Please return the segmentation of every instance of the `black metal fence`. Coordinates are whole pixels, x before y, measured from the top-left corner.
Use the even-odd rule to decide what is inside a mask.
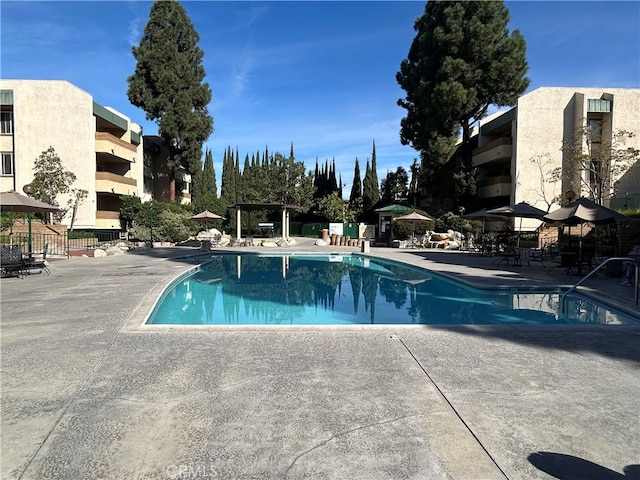
[[[32,233],[30,237],[27,233],[2,234],[0,237],[0,243],[5,244],[9,244],[20,245],[23,252],[28,253],[42,253],[45,249],[46,244],[47,256],[58,257],[68,257],[74,255],[81,255],[97,248],[106,248],[121,242],[129,246],[129,242],[118,232],[96,232],[95,236],[82,238],[69,238],[69,232],[59,234],[53,233]]]

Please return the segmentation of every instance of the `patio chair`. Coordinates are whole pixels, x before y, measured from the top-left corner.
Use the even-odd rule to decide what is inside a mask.
[[[542,249],[532,248],[526,250],[526,254],[527,266],[530,267],[532,262],[537,262],[541,264],[543,268],[546,268],[544,262],[544,246]]]
[[[204,240],[200,242],[200,244],[196,250],[195,255],[195,260],[196,262],[200,261],[200,256],[203,255],[210,256],[211,254],[211,241],[209,240]]]
[[[25,271],[24,262],[22,255],[22,250],[20,245],[0,245],[0,273],[4,276],[11,276],[15,275],[21,277]]]
[[[214,235],[211,240],[211,247],[218,247],[222,246],[221,243],[221,239],[222,235]]]
[[[48,243],[45,243],[41,256],[41,258],[35,258],[31,256],[25,260],[24,267],[26,272],[30,273],[31,269],[38,269],[43,272],[49,275],[50,273],[46,260],[48,249]]]

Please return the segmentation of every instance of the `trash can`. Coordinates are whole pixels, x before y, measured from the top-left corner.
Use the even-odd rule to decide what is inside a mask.
[[[370,253],[370,241],[368,240],[363,240],[362,243],[361,248],[361,252],[364,253]]]

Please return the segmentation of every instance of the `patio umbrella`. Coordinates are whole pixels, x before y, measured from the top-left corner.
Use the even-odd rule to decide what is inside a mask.
[[[629,221],[630,218],[615,211],[599,205],[592,201],[585,198],[579,198],[579,199],[544,216],[544,220],[550,222],[560,222],[569,225],[577,225],[586,222],[597,224],[621,223]]]
[[[397,221],[400,220],[417,222],[418,221],[431,221],[432,219],[416,212],[415,211],[408,214],[393,218]]]
[[[0,210],[4,211],[15,212],[40,213],[46,213],[58,211],[58,207],[51,205],[13,191],[9,191],[0,193]]]
[[[35,213],[48,213],[60,210],[57,206],[51,205],[13,191],[0,192],[0,210],[10,212]],[[28,235],[28,249],[31,253],[32,238],[31,227],[31,217],[29,214],[28,219],[29,230]],[[12,231],[13,223],[12,221],[10,235],[10,245],[12,242]]]
[[[544,216],[544,220],[550,222],[559,222],[568,225],[570,230],[571,226],[580,224],[579,254],[582,254],[582,225],[587,222],[600,225],[605,224],[628,222],[630,218],[606,207],[599,205],[592,201],[582,197]],[[569,239],[571,233],[569,229]]]
[[[413,211],[413,212],[397,217],[393,218],[394,221],[407,221],[413,223],[412,228],[412,236],[415,240],[415,222],[431,221],[432,219],[426,216]]]
[[[211,220],[224,220],[225,218],[221,216],[211,212],[207,210],[204,211],[198,214],[191,216],[190,219],[195,220],[204,220],[206,228],[208,229],[208,221]]]
[[[490,213],[484,208],[478,211],[463,215],[462,218],[470,220],[482,220],[482,232],[484,235],[485,231],[486,221],[490,221],[494,220],[500,221],[504,221],[508,220],[508,216],[494,214]]]
[[[520,203],[503,207],[496,208],[488,211],[488,213],[502,215],[507,217],[520,218],[520,227],[518,231],[518,248],[520,244],[520,237],[522,226],[522,218],[532,218],[542,220],[546,213],[548,213],[525,202],[520,202]]]

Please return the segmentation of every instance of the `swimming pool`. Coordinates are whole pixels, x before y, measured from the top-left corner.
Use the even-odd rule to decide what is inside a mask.
[[[611,310],[587,298],[577,295],[567,296],[565,314],[560,313],[559,292],[478,290],[423,269],[392,261],[355,255],[311,255],[305,254],[285,255],[225,254],[212,257],[211,261],[176,280],[166,288],[147,320],[146,324],[197,325],[344,325],[367,324],[435,324],[444,325],[467,324],[612,324],[637,323],[632,317]]]

